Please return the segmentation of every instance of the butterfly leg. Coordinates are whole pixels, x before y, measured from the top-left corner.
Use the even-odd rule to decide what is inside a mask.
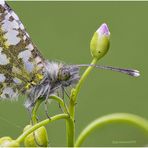
[[[62,99],[64,103],[64,105],[66,109],[66,113],[69,115],[70,115],[66,104],[64,100],[64,92],[65,94],[65,91],[67,96],[67,92],[66,92],[64,87],[62,85],[61,89],[62,87]]]
[[[45,105],[45,113],[48,119],[51,119],[48,112],[48,100],[45,100],[44,107]]]
[[[58,103],[59,107],[62,112],[64,112],[60,104],[61,103]],[[58,90],[57,92],[57,96],[60,96],[60,92]]]
[[[48,104],[49,94],[50,90],[48,90],[47,95],[45,99],[44,108],[45,106],[45,113],[48,119],[51,119],[48,112]]]
[[[70,96],[65,88],[63,87],[64,92],[70,101]]]

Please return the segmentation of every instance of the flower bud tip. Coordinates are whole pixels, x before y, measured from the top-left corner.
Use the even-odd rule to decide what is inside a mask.
[[[96,32],[100,35],[98,36],[103,36],[104,35],[108,37],[110,36],[110,32],[108,27],[106,23],[103,23],[98,29]]]

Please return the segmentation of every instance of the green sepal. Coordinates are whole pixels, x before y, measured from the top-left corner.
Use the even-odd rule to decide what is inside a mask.
[[[108,51],[110,43],[109,41],[109,37],[104,35],[103,36],[99,36],[97,32],[95,32],[90,43],[90,47],[91,55],[98,60],[104,56]]]

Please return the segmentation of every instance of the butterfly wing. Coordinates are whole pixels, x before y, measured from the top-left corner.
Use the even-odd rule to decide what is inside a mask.
[[[18,17],[5,1],[1,0],[0,3],[0,99],[8,99],[6,98],[12,99],[16,99],[20,92],[21,93],[26,92],[33,85],[35,85],[39,83],[43,77],[43,74],[44,60],[29,36],[19,18]]]

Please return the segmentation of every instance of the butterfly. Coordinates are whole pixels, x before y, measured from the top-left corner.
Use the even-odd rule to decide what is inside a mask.
[[[32,41],[30,37],[19,18],[6,2],[2,0],[0,3],[0,99],[16,100],[20,94],[26,94],[28,98],[26,105],[27,108],[31,107],[35,103],[38,98],[43,97],[47,98],[56,90],[62,86],[66,87],[77,82],[79,78],[79,73],[78,75],[79,68],[76,66],[66,66],[61,63],[53,62],[49,62],[45,60],[35,45]]]
[[[59,89],[67,87],[75,84],[79,81],[80,77],[79,73],[80,67],[88,66],[92,66],[103,69],[107,69],[124,73],[134,76],[139,76],[139,72],[135,70],[116,68],[109,66],[104,66],[85,64],[73,65],[69,65],[62,63],[55,62],[46,60],[41,54],[36,46],[33,42],[19,18],[16,14],[4,0],[1,0],[0,3],[0,100],[16,100],[21,95],[27,95],[27,100],[25,104],[26,108],[32,108],[36,102],[39,98],[43,98],[48,99],[51,94],[55,94]]]

